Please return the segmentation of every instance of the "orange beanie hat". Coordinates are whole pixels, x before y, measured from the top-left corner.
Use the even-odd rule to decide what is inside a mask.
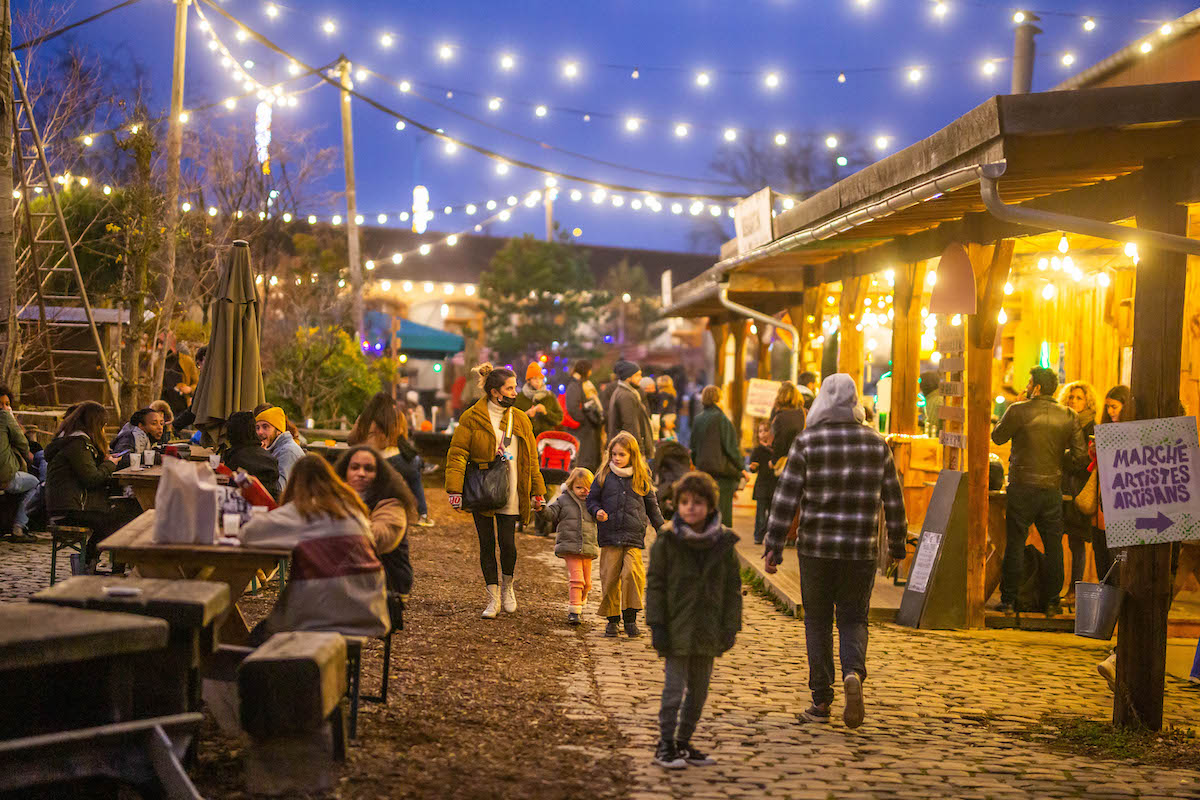
[[[535,361],[528,365],[525,376],[527,381],[536,378],[543,378],[544,376],[540,364]]]

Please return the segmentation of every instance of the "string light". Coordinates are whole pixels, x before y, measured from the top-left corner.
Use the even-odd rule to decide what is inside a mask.
[[[675,133],[676,137],[683,138],[687,136],[689,131],[688,127],[685,123],[680,123],[675,126]]]
[[[1153,44],[1148,41],[1144,41],[1140,47],[1140,51],[1144,54],[1151,52],[1153,48]]]
[[[335,22],[331,19],[326,19],[322,24],[322,29],[326,34],[330,35],[336,32],[337,26]]]
[[[1105,288],[1109,287],[1111,280],[1107,272],[1102,271],[1097,274],[1096,281],[1101,288]]]
[[[390,48],[394,43],[394,36],[390,33],[383,33],[380,37],[380,45],[385,48]]]
[[[825,140],[825,144],[828,149],[832,149],[836,148],[838,144],[838,140],[836,136],[830,135]]]
[[[1166,23],[1160,28],[1160,32],[1162,36],[1169,36],[1173,31],[1173,27],[1170,23]]]
[[[923,74],[922,69],[915,67],[914,68],[910,68],[907,75],[909,82],[914,83],[918,83],[922,80]]]
[[[513,55],[505,53],[500,56],[499,63],[501,69],[507,71],[513,70],[515,66],[515,58]]]
[[[993,60],[987,60],[982,63],[981,70],[985,76],[993,76],[997,73],[998,69],[997,63]]]
[[[276,18],[279,13],[279,8],[272,3],[269,3],[265,6],[264,11],[267,17],[272,18]]]
[[[734,142],[737,138],[737,130],[733,128],[726,128],[723,133],[723,138],[728,142]]]
[[[455,52],[453,46],[447,44],[443,44],[438,47],[438,56],[443,61],[451,60],[454,56]]]
[[[1021,24],[1026,21],[1027,17],[1026,13],[1023,11],[1016,11],[1013,16],[1013,22],[1016,24]]]
[[[889,137],[881,135],[875,138],[875,148],[880,151],[885,150],[889,147],[890,141]]]
[[[548,112],[546,105],[538,105],[535,109],[535,115],[540,118],[542,118],[546,116]]]
[[[764,83],[767,88],[774,89],[780,85],[780,77],[778,73],[774,72],[769,72],[764,77]]]
[[[579,66],[577,62],[571,61],[563,63],[562,73],[565,78],[572,79],[578,77],[579,73]]]
[[[702,87],[708,87],[711,82],[711,77],[709,73],[705,71],[696,73],[695,80],[696,85]]]
[[[1073,53],[1068,52],[1063,54],[1060,60],[1062,65],[1065,67],[1069,67],[1073,65],[1075,61],[1075,57]]]
[[[1096,27],[1096,23],[1094,19],[1090,17],[1084,19],[1082,26],[1085,32],[1090,32],[1094,31]]]
[[[625,121],[625,129],[630,132],[636,132],[640,126],[640,120],[635,117],[627,117]]]
[[[778,146],[783,146],[787,144],[787,136],[782,132],[780,132],[775,135],[774,139],[774,143]]]
[[[945,17],[948,11],[947,3],[938,1],[934,3],[932,10],[933,14],[940,19]]]
[[[489,110],[494,111],[500,110],[502,103],[502,99],[498,97],[494,97],[489,100],[488,105]]]

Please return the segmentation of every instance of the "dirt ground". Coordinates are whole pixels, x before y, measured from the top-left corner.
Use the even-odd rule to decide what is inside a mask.
[[[598,634],[594,620],[572,630],[565,625],[565,579],[559,562],[544,558],[552,549],[552,540],[518,534],[517,612],[488,622],[479,616],[486,599],[478,563],[478,544],[470,516],[451,512],[441,491],[431,489],[428,502],[436,527],[409,529],[415,581],[404,630],[394,636],[389,704],[361,704],[357,744],[351,747],[334,798],[619,798],[629,794],[629,762],[618,750],[623,742],[614,725],[603,715],[577,713],[578,678],[586,652],[583,637]],[[212,721],[207,719],[193,776],[199,791],[208,798],[244,798],[240,752],[246,742],[223,736]],[[382,651],[377,641],[363,657],[363,687],[371,692],[378,688]],[[275,600],[271,589],[240,603],[252,624],[266,614]]]

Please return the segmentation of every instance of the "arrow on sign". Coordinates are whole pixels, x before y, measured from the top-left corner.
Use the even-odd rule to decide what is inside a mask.
[[[1141,530],[1149,529],[1154,530],[1161,534],[1171,526],[1174,522],[1170,518],[1160,511],[1156,517],[1138,517],[1136,520],[1136,529]]]

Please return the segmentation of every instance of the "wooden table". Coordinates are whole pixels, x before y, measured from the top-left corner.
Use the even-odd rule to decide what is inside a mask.
[[[331,446],[324,441],[312,442],[305,446],[308,452],[320,455],[332,463],[336,463],[338,459],[350,449],[348,444],[344,441],[338,442]]]
[[[135,567],[139,576],[156,578],[195,579],[225,583],[229,589],[230,612],[218,629],[219,641],[226,644],[244,644],[248,639],[249,629],[236,603],[260,569],[268,573],[278,565],[282,572],[291,554],[290,548],[233,546],[195,544],[161,544],[153,541],[155,511],[147,510],[133,521],[101,542],[100,549],[110,551],[115,560]]]
[[[155,499],[159,483],[163,473],[163,464],[157,462],[154,466],[137,468],[127,467],[114,472],[113,476],[121,487],[131,487],[135,497],[144,511],[153,509],[155,505]],[[217,479],[218,484],[226,484],[230,481],[227,477],[218,474]]]
[[[160,653],[168,643],[169,627],[167,621],[129,614],[64,608],[38,603],[0,603],[0,683],[4,688],[4,702],[0,704],[0,740],[126,721],[133,718],[135,684],[140,689],[139,677],[148,655]]]
[[[202,663],[215,647],[215,630],[223,621],[230,608],[230,591],[227,584],[213,581],[156,579],[139,577],[119,578],[108,576],[76,576],[36,593],[31,601],[51,605],[103,611],[125,612],[165,620],[171,628],[166,654],[155,659],[151,667],[152,674],[140,675],[139,685],[144,689],[139,695],[140,716],[160,716],[200,710],[199,673]]]

